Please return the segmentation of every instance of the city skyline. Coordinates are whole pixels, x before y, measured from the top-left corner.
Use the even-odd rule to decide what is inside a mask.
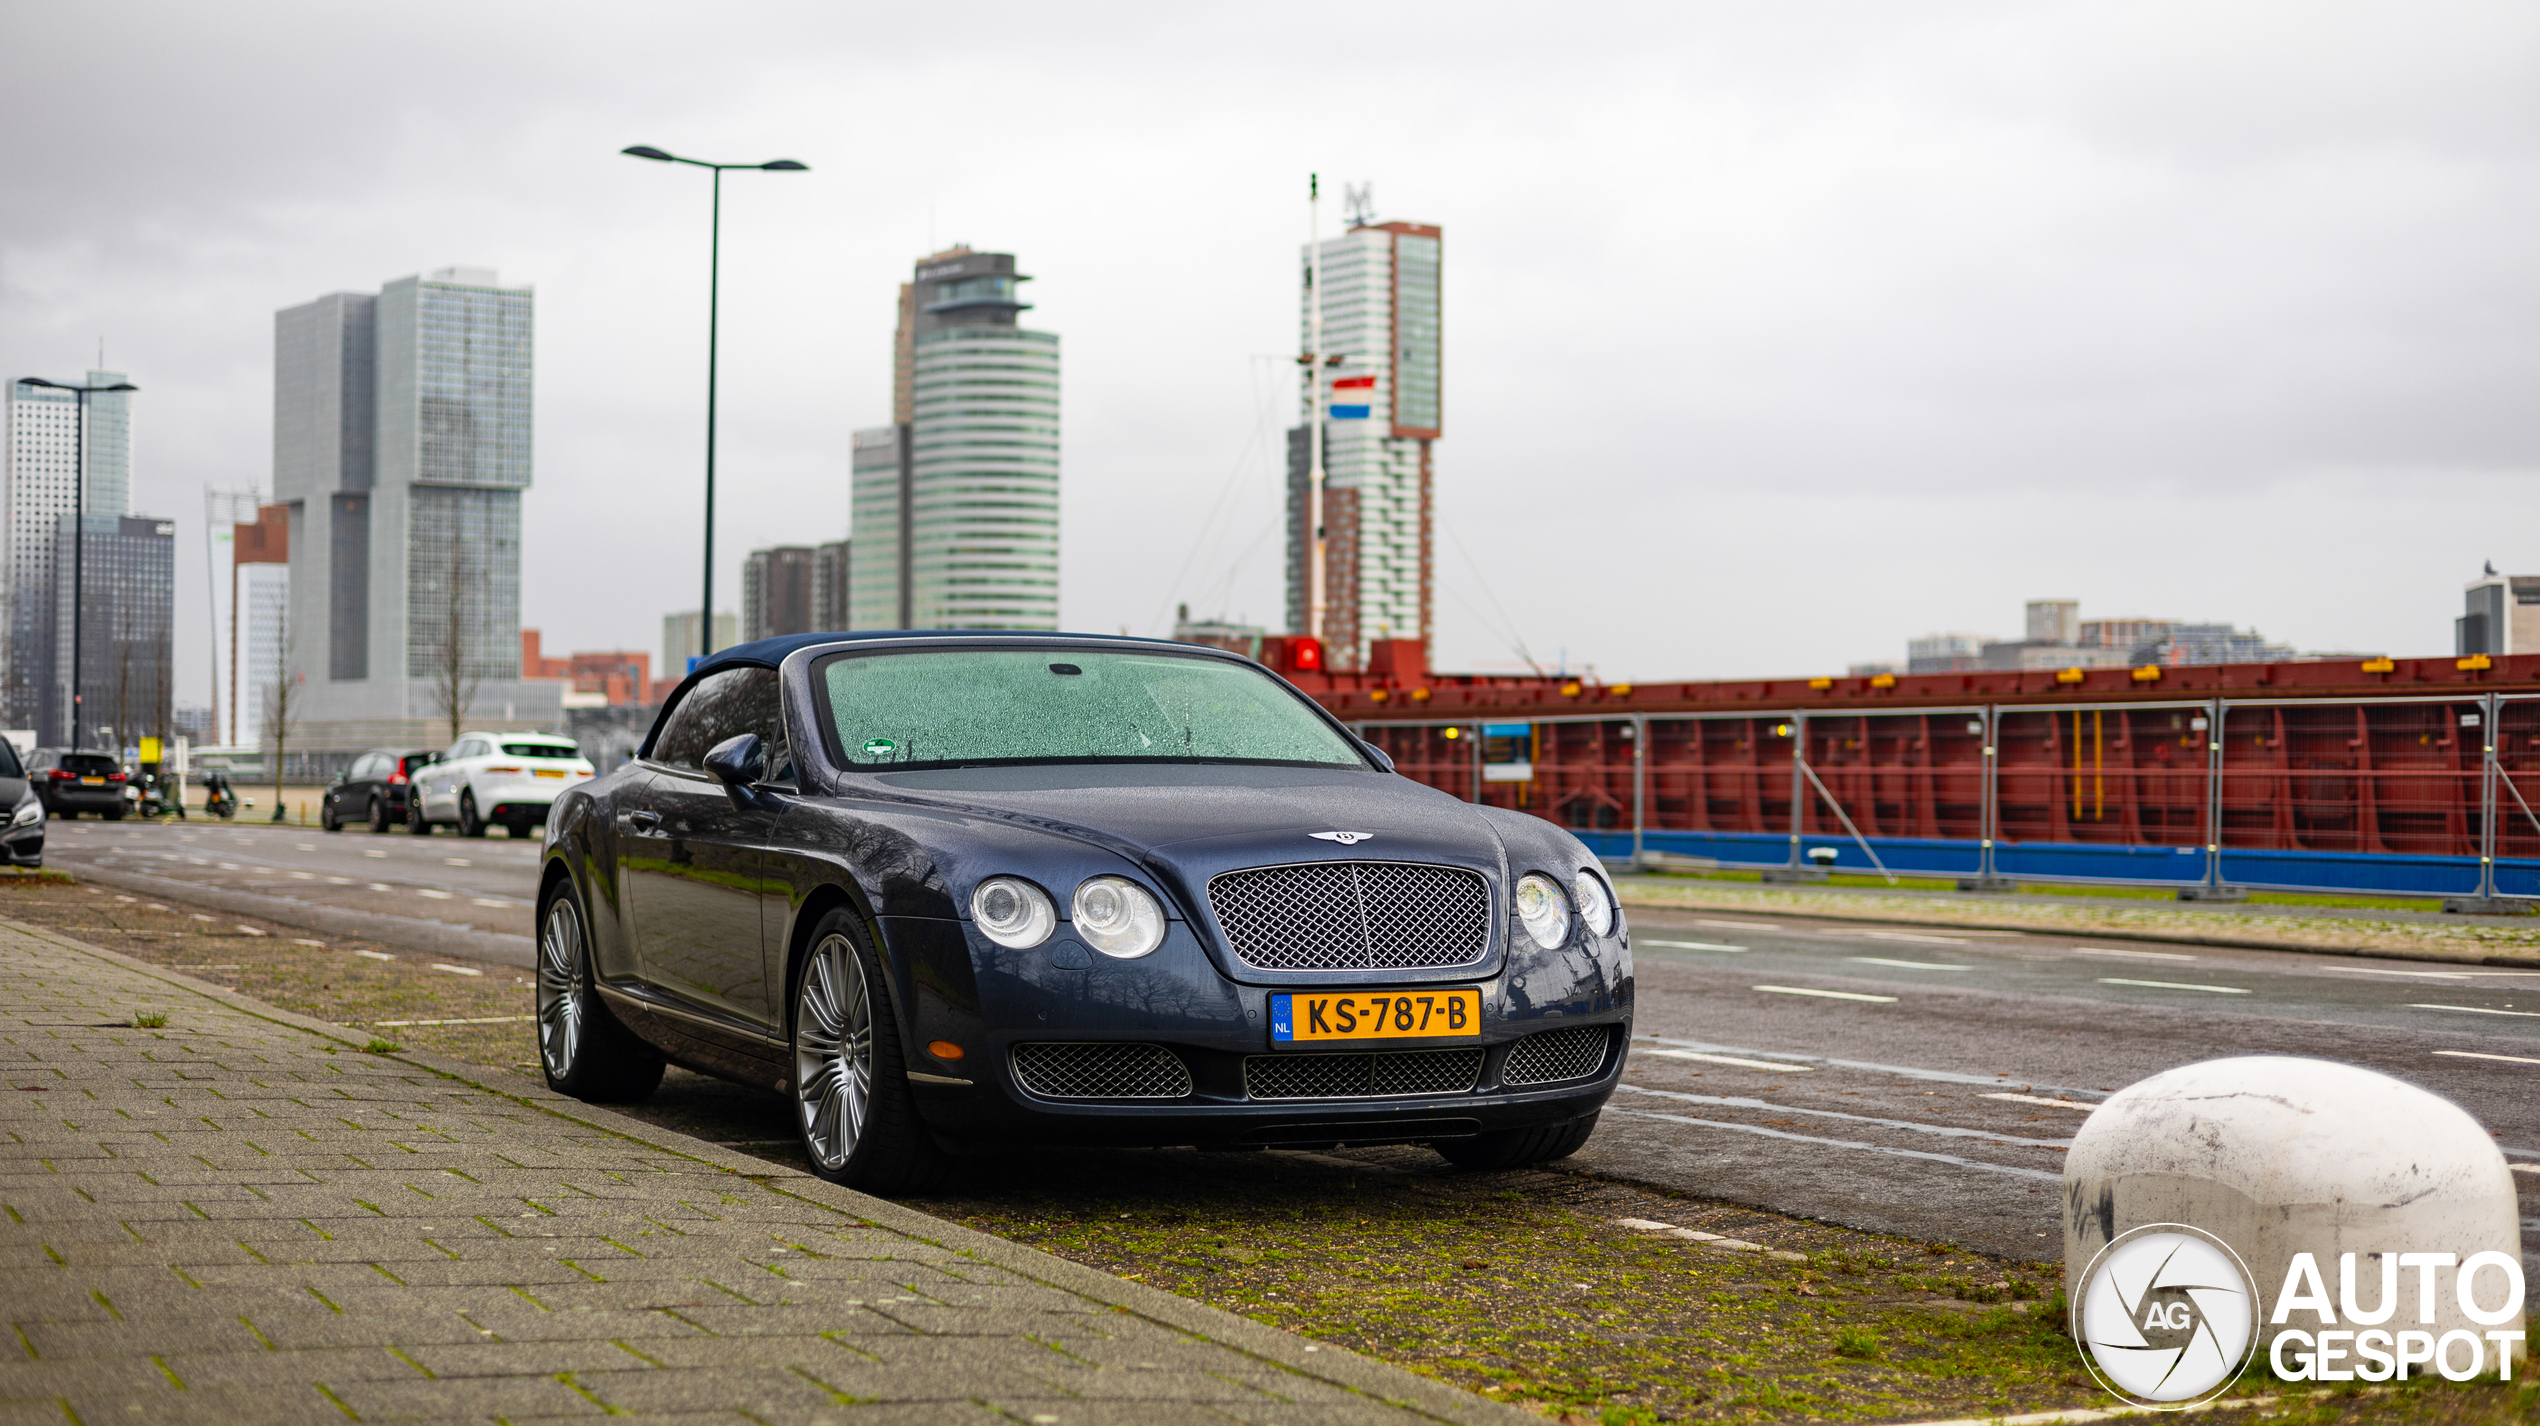
[[[960,238],[1022,253],[1044,280],[1035,321],[1069,336],[1061,614],[1073,628],[1165,630],[1172,609],[1281,622],[1283,474],[1303,175],[1376,186],[1377,216],[1414,215],[1456,233],[1452,474],[1438,501],[1438,665],[1595,664],[1610,678],[1836,669],[1933,628],[1991,627],[2006,596],[2055,588],[2102,608],[2225,612],[2297,647],[2428,648],[2481,563],[2535,569],[2530,324],[2535,284],[2510,235],[2527,226],[2535,18],[2506,8],[2439,4],[2426,20],[2253,4],[2218,22],[2181,11],[1835,6],[1830,20],[1694,9],[1640,12],[1629,57],[1566,36],[1521,44],[1487,17],[1376,17],[1341,55],[1205,13],[1147,26],[1122,8],[1074,25],[1015,9],[954,52],[910,17],[793,15],[779,48],[706,37],[676,47],[689,88],[645,97],[592,80],[674,58],[645,25],[593,36],[555,16],[510,16],[502,53],[353,14],[303,32],[274,17],[171,17],[96,54],[67,17],[31,17],[4,102],[32,135],[102,112],[79,145],[35,143],[0,159],[21,201],[0,222],[15,374],[84,365],[102,334],[116,366],[153,373],[140,507],[179,514],[180,589],[203,589],[199,491],[263,483],[270,311],[469,256],[541,284],[540,484],[525,496],[524,617],[562,648],[648,645],[661,610],[588,595],[658,567],[689,569],[701,433],[706,225],[615,152],[630,135],[708,151],[798,153],[814,173],[725,195],[723,590],[748,550],[847,528],[845,453],[890,379],[891,272]],[[2370,530],[2371,581],[2323,557]],[[165,117],[218,102],[234,111],[217,136]],[[930,116],[904,143],[861,138],[908,112]],[[358,75],[322,60],[351,48],[382,56]]]

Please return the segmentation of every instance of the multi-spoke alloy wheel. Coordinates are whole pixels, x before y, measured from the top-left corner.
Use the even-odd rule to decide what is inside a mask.
[[[542,904],[535,990],[539,1042],[543,1067],[550,1086],[560,1093],[595,1102],[640,1100],[656,1089],[665,1068],[661,1055],[627,1030],[598,998],[593,986],[589,941],[580,903],[569,881],[559,881],[548,890]]]
[[[863,1137],[872,1101],[874,1071],[872,998],[857,950],[844,935],[831,934],[816,943],[799,977],[794,1029],[795,1089],[806,1148],[820,1169],[842,1173]]]
[[[550,901],[541,937],[536,986],[536,1005],[541,1052],[549,1079],[563,1081],[572,1074],[580,1053],[586,1015],[585,994],[581,984],[584,938],[580,919],[570,896],[558,895]]]

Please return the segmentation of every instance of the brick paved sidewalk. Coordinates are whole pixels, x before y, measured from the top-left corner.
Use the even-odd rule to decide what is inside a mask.
[[[1534,1421],[1525,1414],[1375,1362],[699,1142],[424,1053],[363,1054],[365,1037],[27,926],[0,920],[0,1303],[13,1331],[0,1345],[0,1422],[512,1421],[619,1414],[730,1422],[1111,1422]],[[166,1014],[164,1028],[132,1029],[139,1013]]]

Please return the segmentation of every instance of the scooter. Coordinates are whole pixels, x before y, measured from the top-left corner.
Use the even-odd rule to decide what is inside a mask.
[[[206,794],[205,812],[225,820],[233,819],[239,810],[238,801],[225,776],[217,771],[204,774]]]

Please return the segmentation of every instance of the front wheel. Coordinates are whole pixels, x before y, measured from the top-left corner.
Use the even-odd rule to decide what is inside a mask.
[[[486,834],[487,825],[478,814],[472,790],[462,791],[460,799],[458,829],[463,837],[480,838]]]
[[[374,797],[368,800],[366,821],[369,831],[376,835],[388,831],[389,822],[385,806],[379,798]]]
[[[337,817],[332,800],[322,803],[320,818],[322,830],[328,833],[336,833],[341,831],[341,825]]]
[[[433,829],[433,824],[425,817],[422,793],[418,790],[409,794],[409,802],[406,819],[406,827],[409,833],[416,836],[429,836]]]
[[[1529,1129],[1499,1131],[1462,1139],[1437,1142],[1430,1146],[1452,1163],[1467,1170],[1506,1170],[1568,1157],[1584,1146],[1596,1126],[1597,1114],[1573,1121]]]
[[[541,1061],[548,1084],[558,1092],[590,1102],[624,1102],[645,1099],[656,1089],[665,1069],[662,1057],[616,1021],[594,990],[582,918],[570,884],[558,883],[543,911],[535,994]]]
[[[828,914],[814,931],[811,948],[795,971],[790,1020],[798,1129],[815,1173],[829,1181],[876,1194],[921,1192],[942,1182],[950,1163],[919,1120],[908,1083],[887,980],[854,915],[841,909]]]

